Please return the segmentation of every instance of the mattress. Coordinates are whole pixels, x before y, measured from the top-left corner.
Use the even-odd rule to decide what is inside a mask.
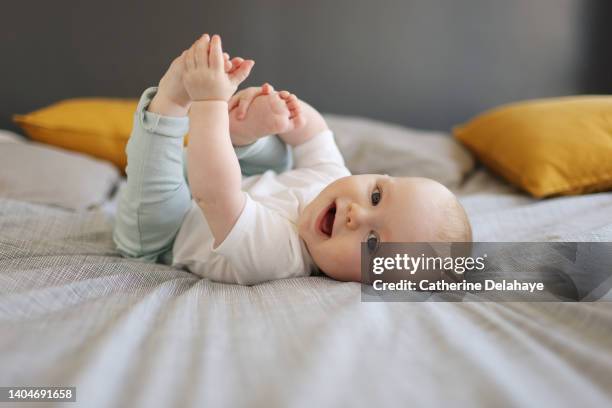
[[[569,303],[487,302],[441,302],[433,296],[426,302],[361,302],[360,284],[337,282],[324,277],[286,279],[249,287],[215,283],[177,269],[118,257],[112,242],[113,204],[80,212],[0,198],[0,386],[76,386],[77,402],[66,406],[100,407],[231,406],[279,407],[396,406],[610,406],[612,402],[612,302]],[[472,220],[476,241],[612,241],[612,193],[534,201],[478,167],[454,186]]]

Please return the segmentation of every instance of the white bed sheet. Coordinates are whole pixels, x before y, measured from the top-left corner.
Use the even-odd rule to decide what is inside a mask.
[[[189,406],[257,407],[486,406],[612,406],[612,302],[584,303],[361,303],[359,284],[337,282],[321,277],[283,280],[250,287],[212,283],[185,272],[116,258],[110,236],[112,207],[79,215],[9,202],[0,206],[0,385],[77,385],[77,403],[65,406],[101,407],[118,406],[141,407]],[[472,220],[477,240],[612,240],[612,193],[538,201],[526,197],[480,168],[456,188]],[[34,255],[42,263],[36,268],[26,261]]]

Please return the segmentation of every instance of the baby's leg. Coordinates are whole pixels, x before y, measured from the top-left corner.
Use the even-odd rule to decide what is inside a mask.
[[[247,177],[253,175],[262,174],[267,171],[271,170],[279,174],[292,168],[293,162],[291,152],[288,146],[277,135],[269,135],[258,139],[257,141],[251,144],[243,146],[235,146],[234,149],[240,165],[242,175]],[[184,173],[185,180],[188,180],[187,167],[187,148],[185,148],[183,153]]]
[[[113,237],[120,252],[126,256],[167,263],[171,263],[171,250],[174,239],[191,204],[191,196],[183,175],[183,137],[188,131],[188,118],[162,117],[145,110],[155,93],[154,89],[148,89],[142,96],[135,115],[134,126],[126,151],[128,156],[127,177],[127,186],[122,191],[119,201]]]
[[[276,135],[270,135],[259,139],[253,144],[234,148],[241,168],[241,172],[244,176],[248,176],[262,174],[267,171],[271,170],[279,174],[292,168],[293,163],[291,151],[287,145]]]

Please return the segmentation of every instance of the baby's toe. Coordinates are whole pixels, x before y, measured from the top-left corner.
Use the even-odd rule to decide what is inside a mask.
[[[295,99],[289,100],[286,102],[287,106],[290,111],[299,111],[300,109],[300,105],[298,100],[296,99],[298,98],[293,98]]]
[[[287,91],[281,91],[280,93],[279,91],[279,96],[283,99],[287,106],[290,111],[294,111],[299,109],[300,107],[299,100],[296,96],[295,94],[292,94]]]
[[[293,115],[301,113],[302,110],[300,105],[298,104],[296,104],[292,106],[289,106],[289,110],[292,116]]]

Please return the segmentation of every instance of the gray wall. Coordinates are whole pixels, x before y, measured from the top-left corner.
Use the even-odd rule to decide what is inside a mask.
[[[10,114],[27,112],[63,98],[94,95],[137,97],[143,88],[156,83],[170,60],[204,31],[220,33],[230,54],[254,58],[257,63],[249,84],[269,81],[278,88],[288,88],[323,111],[367,116],[421,128],[447,129],[486,108],[512,100],[587,92],[611,92],[611,51],[606,39],[609,35],[610,8],[605,0],[386,0],[382,1],[314,0],[307,2],[243,0],[220,2],[186,0],[173,2],[158,0],[142,2],[119,0],[93,1],[25,1],[5,3],[0,19],[2,38],[0,42],[0,128],[11,127]]]

